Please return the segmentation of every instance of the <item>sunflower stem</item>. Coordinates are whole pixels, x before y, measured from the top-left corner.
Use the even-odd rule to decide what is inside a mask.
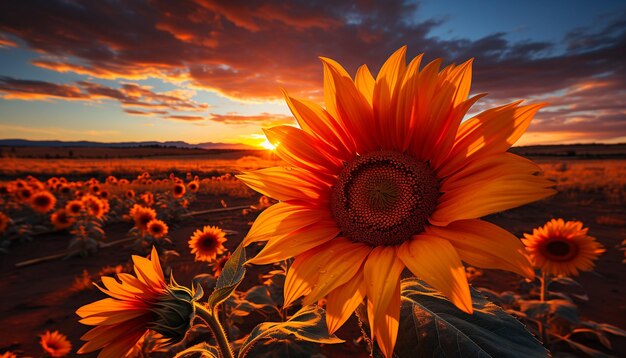
[[[206,322],[213,333],[216,339],[220,353],[221,357],[226,358],[234,358],[233,352],[228,341],[226,334],[216,315],[214,311],[210,310],[203,305],[199,303],[195,302],[196,314],[200,317]]]

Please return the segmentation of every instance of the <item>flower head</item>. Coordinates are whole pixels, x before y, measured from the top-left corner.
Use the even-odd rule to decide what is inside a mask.
[[[213,273],[216,278],[218,278],[223,270],[224,267],[226,263],[230,258],[232,253],[228,252],[227,253],[218,259],[217,259],[212,268]]]
[[[17,355],[15,353],[8,351],[5,352],[0,354],[0,358],[17,358]]]
[[[86,342],[77,353],[88,353],[102,348],[99,357],[124,357],[150,328],[162,336],[165,343],[175,343],[181,341],[189,328],[195,312],[194,302],[202,296],[202,290],[193,291],[177,284],[172,280],[169,285],[165,281],[156,249],[152,248],[150,260],[139,256],[133,256],[135,276],[124,273],[117,274],[118,280],[107,276],[102,277],[103,288],[98,286],[100,290],[111,297],[81,307],[75,312],[82,318],[80,322],[87,325],[97,326],[80,338]]]
[[[205,261],[209,262],[215,260],[217,256],[225,252],[226,248],[222,244],[228,240],[225,238],[225,234],[218,226],[204,226],[202,230],[196,230],[191,237],[188,243],[191,250],[191,254],[195,254],[195,261]]]
[[[46,213],[52,210],[56,203],[56,199],[53,194],[47,191],[42,191],[40,192],[34,193],[30,199],[30,204],[32,209],[40,213]]]
[[[147,223],[147,231],[149,234],[155,238],[160,238],[168,234],[168,227],[166,223],[160,220],[154,219]]]
[[[435,60],[420,69],[421,55],[406,64],[404,46],[387,59],[375,79],[365,65],[359,68],[354,79],[335,61],[323,57],[325,109],[313,102],[284,95],[300,128],[281,126],[265,129],[266,138],[275,148],[275,153],[289,166],[263,169],[237,176],[260,193],[281,201],[260,214],[245,239],[244,245],[265,240],[267,245],[249,263],[266,264],[295,257],[285,281],[285,305],[305,294],[304,305],[327,297],[327,322],[330,333],[334,332],[347,320],[358,305],[367,297],[370,327],[384,354],[391,357],[397,335],[400,305],[400,276],[405,267],[441,292],[463,311],[471,313],[473,309],[463,261],[476,267],[503,269],[533,278],[533,270],[519,239],[495,225],[482,221],[480,217],[535,201],[552,194],[551,182],[537,175],[540,170],[533,162],[506,151],[521,136],[542,104],[521,105],[517,102],[488,110],[462,122],[469,109],[482,95],[469,98],[473,60],[440,69],[441,60]]]
[[[134,199],[135,198],[135,194],[134,190],[130,189],[125,192],[125,194],[126,198],[130,199]]]
[[[192,192],[197,192],[199,188],[199,184],[198,181],[194,181],[196,180],[192,181],[187,184],[187,188]]]
[[[176,198],[180,198],[185,195],[186,190],[185,185],[182,183],[176,183],[173,188],[173,196]]]
[[[146,232],[148,223],[156,219],[156,212],[154,209],[141,206],[142,205],[135,204],[130,211],[130,215],[133,219],[135,223],[135,227]]]
[[[587,235],[588,228],[583,228],[583,224],[578,221],[570,221],[566,222],[562,219],[552,219],[542,227],[534,229],[532,234],[524,234],[525,238],[521,241],[526,245],[526,249],[532,260],[534,266],[551,275],[578,275],[580,271],[589,271],[593,269],[594,262],[605,250],[601,244],[596,241],[594,237]]]
[[[51,357],[63,357],[69,354],[72,348],[72,346],[65,335],[62,334],[57,331],[53,332],[47,331],[41,336],[40,344],[46,353]]]
[[[83,210],[84,209],[84,205],[82,201],[78,200],[74,200],[70,201],[66,204],[65,209],[69,215],[75,216],[80,214]]]
[[[61,230],[66,229],[70,227],[74,224],[75,220],[67,211],[67,210],[63,208],[58,210],[51,215],[51,221],[56,230]]]
[[[108,201],[99,198],[91,194],[87,194],[82,196],[81,200],[85,208],[89,214],[97,218],[102,218],[108,210]]]

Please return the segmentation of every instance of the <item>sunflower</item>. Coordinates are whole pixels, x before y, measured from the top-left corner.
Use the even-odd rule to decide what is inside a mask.
[[[191,254],[195,254],[195,261],[204,261],[209,262],[215,260],[217,256],[225,252],[226,248],[222,244],[228,240],[225,238],[225,234],[218,226],[204,226],[202,230],[196,230],[191,237],[188,243],[191,250]]]
[[[21,187],[21,189],[18,185],[18,191],[17,189],[16,194],[19,200],[24,201],[28,201],[33,195],[33,191],[31,188],[27,187]]]
[[[223,270],[224,267],[226,263],[230,258],[232,253],[228,252],[224,255],[218,259],[217,260],[213,266],[212,269],[215,278],[218,278]]]
[[[385,355],[391,357],[397,336],[400,306],[400,276],[405,267],[441,292],[463,311],[473,313],[469,288],[462,261],[477,267],[504,269],[533,278],[532,267],[519,239],[508,232],[478,218],[541,199],[552,194],[551,182],[537,175],[539,167],[530,161],[506,151],[520,137],[543,104],[525,105],[516,102],[485,111],[461,123],[468,110],[482,95],[468,98],[471,82],[472,60],[440,69],[441,60],[435,60],[420,70],[421,54],[406,65],[404,46],[386,61],[375,80],[366,66],[359,67],[355,80],[335,61],[323,57],[325,109],[313,102],[284,96],[300,128],[282,125],[264,130],[268,141],[276,147],[275,153],[288,164],[288,168],[274,167],[246,173],[237,177],[260,193],[281,201],[260,213],[243,244],[268,241],[262,251],[248,262],[255,264],[266,264],[295,257],[285,281],[285,306],[304,294],[305,306],[327,296],[327,322],[330,333],[336,332],[366,296],[370,329]]]
[[[4,233],[8,227],[9,223],[10,220],[8,216],[2,212],[0,212],[0,234]]]
[[[160,220],[154,219],[147,223],[147,232],[152,236],[155,238],[160,238],[168,234],[168,227],[166,223]]]
[[[156,219],[156,211],[151,208],[147,208],[137,204],[135,204],[131,209],[129,214],[133,219],[136,227],[142,231],[146,231],[148,223]]]
[[[51,357],[63,357],[70,353],[72,346],[66,336],[56,331],[53,332],[47,331],[41,336],[40,344],[46,353]]]
[[[80,354],[102,349],[98,357],[113,358],[125,357],[139,339],[151,328],[162,336],[165,343],[173,343],[181,340],[189,328],[195,312],[194,301],[199,299],[194,291],[178,285],[173,281],[168,285],[165,281],[157,253],[153,246],[150,259],[133,255],[135,276],[125,273],[116,274],[118,279],[106,276],[100,277],[105,288],[97,287],[110,297],[85,305],[75,312],[82,318],[80,322],[87,325],[96,326],[84,335],[81,340],[88,341],[77,351]]]
[[[8,351],[5,352],[1,354],[0,353],[0,358],[17,358],[17,355],[15,353]]]
[[[52,210],[56,203],[56,199],[54,195],[47,191],[42,191],[34,194],[30,199],[30,205],[32,209],[40,213],[46,213]]]
[[[589,271],[593,269],[594,262],[605,250],[601,244],[597,242],[595,238],[587,235],[588,228],[583,228],[582,222],[576,221],[565,221],[559,218],[550,220],[542,227],[534,229],[532,234],[524,234],[525,238],[521,241],[526,245],[526,249],[534,265],[545,273],[557,276],[562,275],[578,276],[579,271]]]
[[[187,188],[192,192],[197,192],[199,188],[199,184],[196,180],[192,181],[187,184]]]
[[[51,221],[55,229],[60,230],[66,229],[70,227],[74,224],[75,220],[68,212],[67,210],[62,208],[63,209],[59,209],[51,215]]]
[[[185,186],[183,183],[178,183],[174,185],[173,190],[173,196],[176,198],[180,198],[184,195],[186,191]]]
[[[128,190],[127,190],[125,194],[126,198],[130,199],[134,199],[135,198],[135,194],[134,190],[130,189]]]
[[[102,218],[108,210],[108,202],[97,197],[91,194],[87,194],[82,196],[81,200],[87,210],[89,214],[96,218]]]
[[[78,200],[74,200],[70,201],[66,204],[65,209],[69,215],[75,216],[80,214],[83,210],[84,209],[84,205],[82,201]]]
[[[141,200],[148,206],[152,206],[154,203],[154,194],[150,192],[146,192],[146,193],[140,195]]]

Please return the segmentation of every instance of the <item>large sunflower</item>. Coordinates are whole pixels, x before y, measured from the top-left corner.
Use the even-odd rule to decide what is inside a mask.
[[[397,335],[400,306],[400,276],[405,267],[444,294],[462,310],[472,313],[470,292],[461,260],[474,266],[509,270],[531,278],[533,272],[521,242],[509,232],[477,218],[541,199],[553,193],[550,182],[535,174],[541,170],[530,160],[505,152],[523,133],[542,104],[522,106],[517,102],[485,111],[462,123],[463,117],[481,95],[469,98],[472,60],[440,69],[441,60],[435,60],[420,70],[421,54],[406,65],[404,46],[387,59],[375,80],[366,66],[360,66],[354,79],[335,61],[323,57],[325,109],[310,101],[284,96],[300,127],[279,126],[264,130],[269,142],[276,146],[276,154],[289,164],[288,168],[274,167],[247,173],[238,177],[258,192],[281,201],[260,214],[244,241],[245,245],[260,241],[268,241],[262,250],[250,263],[265,264],[296,257],[287,275],[284,292],[286,306],[305,294],[304,305],[327,296],[327,324],[330,332],[337,331],[366,296],[370,328],[386,356],[391,356]]]
[[[556,275],[578,275],[580,271],[588,271],[593,268],[595,260],[605,251],[602,245],[596,241],[594,237],[587,235],[588,228],[583,228],[583,224],[578,221],[570,221],[566,222],[562,219],[552,219],[542,227],[534,229],[532,234],[524,234],[525,238],[522,240],[535,266],[547,274]]]

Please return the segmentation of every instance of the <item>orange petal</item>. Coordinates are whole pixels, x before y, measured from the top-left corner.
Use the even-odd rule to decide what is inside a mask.
[[[524,246],[518,238],[507,231],[493,224],[480,220],[463,220],[453,222],[445,227],[430,226],[426,227],[426,233],[438,236],[447,240],[452,244],[462,260],[473,266],[490,269],[500,269],[514,272],[529,279],[534,279],[534,273],[531,262],[526,254]]]
[[[376,128],[371,106],[368,101],[356,87],[352,80],[336,62],[325,58],[321,58],[325,67],[325,73],[329,74],[334,84],[335,91],[334,94],[336,98],[335,103],[336,118],[340,120],[344,128],[354,139],[356,146],[356,151],[360,153],[365,153],[373,149],[377,148],[377,141],[378,137],[375,132]],[[332,113],[328,108],[327,110]]]
[[[355,84],[357,88],[371,105],[372,103],[375,84],[375,81],[369,69],[366,65],[361,65],[357,70],[355,78]]]
[[[391,356],[389,353],[393,352],[393,347],[397,335],[400,299],[400,275],[405,266],[402,261],[398,259],[395,247],[391,246],[378,246],[373,249],[366,261],[364,267],[364,276],[368,301],[368,312],[370,327],[375,339],[377,339],[386,356]]]
[[[537,111],[545,105],[544,103],[522,106],[518,106],[522,101],[513,103],[487,110],[462,123],[457,133],[454,145],[448,158],[438,170],[438,176],[444,177],[456,172],[472,159],[481,156],[487,156],[497,153],[505,152],[517,141],[526,130]]]
[[[449,299],[460,309],[471,314],[473,311],[469,287],[464,268],[458,255],[451,243],[441,238],[432,235],[424,234],[413,236],[411,240],[404,243],[398,248],[398,255],[402,261],[411,271],[415,275],[442,293]]]
[[[282,125],[263,130],[269,142],[276,146],[275,151],[277,155],[288,163],[296,167],[307,169],[313,172],[320,171],[330,175],[338,173],[342,168],[342,162],[328,154],[328,145],[319,139],[298,128]]]
[[[243,242],[244,246],[246,246],[253,242],[263,241],[267,241],[274,238],[281,238],[295,231],[324,220],[330,220],[330,215],[328,209],[318,209],[300,205],[296,205],[285,202],[281,202],[271,206],[263,211],[257,218],[253,224]]]
[[[327,296],[326,315],[327,324],[329,333],[332,334],[342,326],[349,318],[359,305],[364,300],[366,293],[365,283],[362,270],[359,270],[359,272],[345,283],[331,291]]]
[[[235,176],[244,182],[247,186],[260,193],[267,196],[281,201],[294,200],[314,200],[320,198],[324,193],[328,191],[328,185],[311,175],[305,170],[297,168],[270,167]]]
[[[552,182],[540,176],[532,175],[537,170],[535,165],[526,159],[509,153],[500,153],[484,159],[480,158],[470,163],[454,175],[444,179],[440,188],[442,195],[435,211],[428,220],[434,225],[445,226],[454,221],[468,219],[473,219],[526,204],[546,197],[554,193]]]
[[[406,68],[406,46],[403,46],[392,54],[386,61],[381,68],[377,76],[373,94],[373,100],[372,102],[374,115],[377,125],[378,133],[383,137],[380,139],[383,149],[397,149],[395,144],[396,126],[396,106],[398,94]]]
[[[140,256],[132,255],[132,259],[134,264],[134,270],[137,277],[141,282],[145,283],[148,287],[155,288],[164,288],[165,284],[162,272],[157,273],[152,262],[150,260]]]
[[[396,123],[398,143],[400,146],[396,149],[400,152],[405,152],[412,141],[413,137],[416,117],[417,95],[417,87],[419,76],[419,69],[423,55],[421,54],[412,60],[406,68],[405,73],[398,96],[396,115]]]
[[[291,111],[301,128],[308,133],[319,138],[328,144],[334,150],[330,153],[345,161],[351,160],[355,150],[354,144],[352,139],[344,130],[340,123],[325,110],[316,103],[306,100],[293,98],[284,93],[285,99]]]
[[[333,219],[325,219],[304,227],[281,236],[275,236],[271,238],[263,249],[254,257],[246,262],[249,263],[259,265],[269,264],[285,260],[291,258],[311,249],[323,244],[331,240],[337,236],[341,230],[337,226]]]
[[[296,257],[287,274],[284,287],[284,305],[288,306],[298,298],[303,295],[309,294],[318,282],[321,275],[326,275],[326,272],[332,268],[328,266],[328,262],[335,256],[356,250],[360,252],[360,247],[365,245],[356,244],[345,238],[338,237],[321,246],[307,251]]]

